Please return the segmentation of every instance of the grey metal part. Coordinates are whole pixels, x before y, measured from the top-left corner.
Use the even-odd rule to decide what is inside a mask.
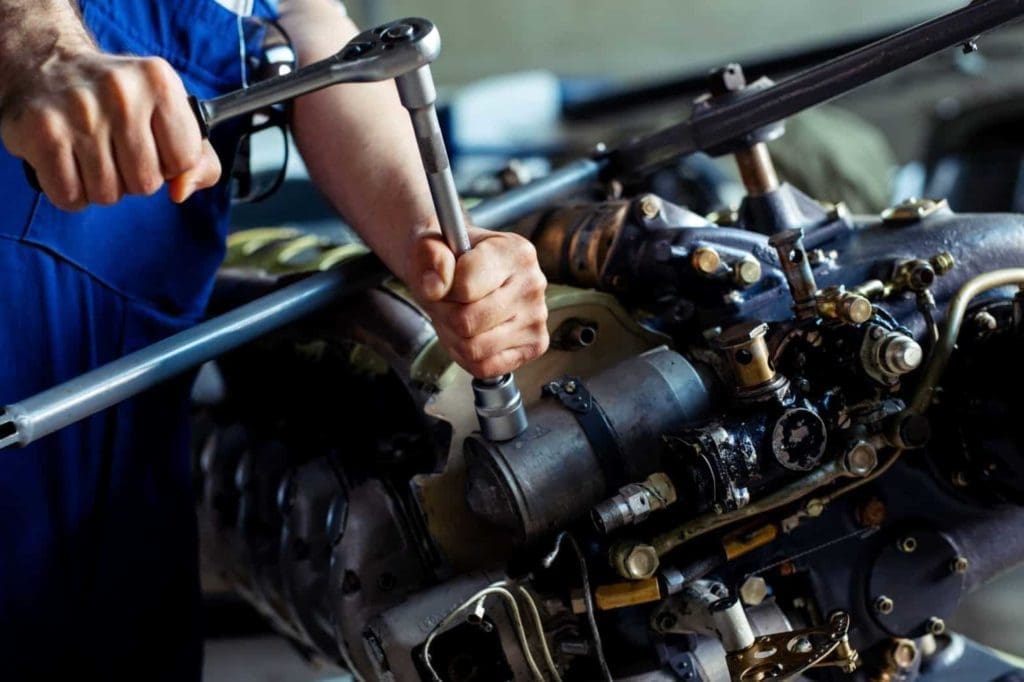
[[[294,622],[298,624],[307,640],[333,659],[337,659],[337,647],[329,605],[324,598],[328,583],[328,563],[325,558],[330,549],[330,540],[326,521],[329,507],[336,496],[343,493],[340,480],[327,457],[320,457],[298,467],[289,474],[282,506],[283,524],[280,542],[280,561],[285,602]]]
[[[500,574],[475,573],[463,575],[419,593],[399,605],[381,612],[370,620],[365,629],[364,645],[369,653],[365,656],[373,663],[374,678],[400,681],[421,679],[413,658],[413,651],[422,644],[433,629],[454,609],[485,587],[506,577]],[[498,630],[508,632],[512,628],[503,626]]]
[[[370,479],[348,491],[348,511],[343,520],[334,519],[334,524],[340,532],[332,548],[328,594],[338,645],[345,648],[354,666],[369,679],[377,679],[370,673],[374,668],[373,657],[363,645],[363,633],[367,623],[379,613],[399,603],[422,588],[427,579],[427,573],[418,557],[418,550],[396,498],[380,480]],[[398,677],[402,680],[418,677]]]
[[[473,437],[467,441],[468,474],[467,491],[470,507],[481,516],[524,540],[555,529],[570,520],[584,515],[608,493],[605,474],[590,442],[573,413],[554,400],[543,400],[530,409],[530,428],[514,441],[494,444]],[[601,406],[619,440],[627,476],[637,481],[655,469],[661,435],[704,416],[712,406],[708,382],[697,368],[677,353],[662,347],[629,359],[587,380],[587,388]]]
[[[198,102],[206,126],[212,127],[219,123],[335,84],[382,81],[422,67],[434,61],[440,52],[440,39],[437,29],[426,19],[410,18],[391,23],[360,33],[335,55],[285,75],[274,77],[251,86],[210,100]],[[401,41],[388,40],[383,37],[388,28],[399,25],[411,26],[413,33],[409,39]]]
[[[528,427],[527,418],[521,395],[510,373],[492,381],[473,381],[474,403],[483,436],[489,440],[497,442],[511,440],[525,431]]]

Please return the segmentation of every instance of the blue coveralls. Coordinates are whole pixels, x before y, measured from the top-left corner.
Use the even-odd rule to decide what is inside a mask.
[[[187,447],[187,401],[189,377],[183,378],[19,450],[0,451],[0,680],[199,679],[201,662],[196,528]],[[150,198],[129,197],[114,207],[94,207],[80,213],[63,213],[27,185],[19,161],[0,149],[0,405],[18,401],[194,324],[201,317],[224,251],[228,202],[226,183],[198,194],[181,206],[171,203],[165,190]],[[242,86],[238,17],[212,0],[80,0],[84,21],[107,52],[162,56],[177,69],[190,92],[204,98]],[[231,129],[215,142],[226,170],[237,139]],[[256,0],[256,15],[268,16],[272,11],[266,0]],[[248,49],[254,49],[259,36],[252,31]]]

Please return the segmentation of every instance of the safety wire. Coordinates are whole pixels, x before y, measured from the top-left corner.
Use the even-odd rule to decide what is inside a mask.
[[[425,641],[423,655],[425,664],[434,682],[442,682],[431,661],[429,652],[434,639],[444,630],[450,626],[458,616],[469,608],[474,607],[488,596],[497,595],[505,601],[512,615],[513,625],[531,673],[537,682],[544,682],[544,678],[533,655],[525,630],[520,608],[513,594],[507,589],[508,581],[498,581],[480,590],[449,613],[433,628]],[[543,641],[544,635],[542,630],[538,635]]]
[[[606,682],[614,682],[605,658],[600,634],[596,620],[593,599],[590,587],[589,574],[582,551],[574,537],[564,530],[556,538],[554,547],[550,553],[543,558],[542,565],[549,569],[560,554],[563,542],[568,542],[575,554],[579,565],[584,603],[599,665]]]

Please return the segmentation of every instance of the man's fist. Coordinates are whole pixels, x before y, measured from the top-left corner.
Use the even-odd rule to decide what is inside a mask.
[[[173,201],[185,201],[194,191],[214,185],[220,176],[220,165],[212,146],[202,138],[183,85],[173,68],[162,59],[110,56],[90,47],[69,54],[64,52],[5,86],[0,134],[8,151],[22,158],[36,170],[41,188],[55,205],[66,210],[79,210],[90,204],[111,205],[127,194],[152,195],[168,180]]]
[[[544,353],[549,344],[545,298],[546,280],[540,269],[533,244],[518,235],[492,232],[472,227],[469,231],[473,249],[456,259],[439,234],[418,236],[414,245],[414,266],[408,284],[433,321],[440,340],[460,366],[478,378],[497,377],[514,370]]]

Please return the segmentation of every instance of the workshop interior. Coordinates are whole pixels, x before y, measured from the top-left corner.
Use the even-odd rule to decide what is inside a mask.
[[[235,200],[227,254],[203,323],[70,382],[6,407],[0,417],[0,447],[25,445],[158,384],[192,371],[192,454],[204,587],[210,613],[227,614],[287,662],[276,678],[266,650],[216,668],[229,639],[208,641],[207,680],[500,681],[1012,681],[1024,673],[1024,418],[1024,26],[1021,0],[823,2],[819,0],[620,3],[590,0],[488,3],[349,0],[347,9],[365,30],[329,59],[298,69],[286,35],[270,30],[246,90],[192,103],[205,133],[242,119],[250,126],[231,170]],[[445,237],[457,254],[467,250],[466,224],[513,231],[532,240],[546,278],[550,350],[509,376],[475,380],[448,356],[424,311],[318,195],[288,137],[289,103],[307,92],[368,81],[394,81],[410,117]]]

